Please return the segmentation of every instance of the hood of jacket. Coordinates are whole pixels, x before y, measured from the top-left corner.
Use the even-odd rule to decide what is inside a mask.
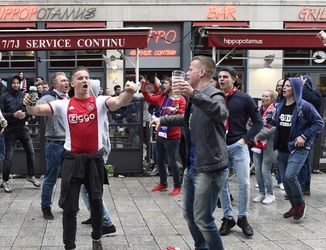
[[[292,86],[293,93],[296,101],[297,105],[301,103],[302,98],[303,82],[300,78],[296,77],[292,77],[294,78],[289,78],[285,80],[289,80]]]
[[[90,82],[91,87],[90,90],[91,95],[97,97],[99,95],[100,89],[100,81],[96,79],[91,79]]]
[[[312,76],[306,75],[305,76],[304,74],[303,79],[305,82],[306,80],[305,85],[306,86],[311,90],[313,89],[313,81],[311,77]]]

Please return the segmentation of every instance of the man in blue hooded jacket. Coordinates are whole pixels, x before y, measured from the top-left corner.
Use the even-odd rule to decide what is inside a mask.
[[[274,150],[278,149],[278,156],[277,158],[280,170],[284,175],[284,184],[285,190],[291,204],[291,207],[289,211],[283,214],[283,218],[288,218],[293,217],[296,221],[304,217],[306,208],[298,178],[298,174],[303,165],[311,147],[313,144],[315,135],[321,132],[324,126],[324,123],[322,118],[313,106],[313,105],[302,99],[303,80],[299,78],[290,78],[285,80],[283,91],[283,98],[277,107],[273,121],[276,128],[274,139]]]

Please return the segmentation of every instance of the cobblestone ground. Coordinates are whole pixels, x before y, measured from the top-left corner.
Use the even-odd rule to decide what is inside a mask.
[[[116,235],[102,239],[104,249],[126,249],[145,250],[166,249],[167,246],[172,245],[184,249],[194,249],[192,239],[182,215],[182,195],[175,197],[170,197],[167,192],[150,192],[151,188],[159,182],[158,177],[124,177],[124,178],[110,178],[110,187],[105,187],[104,199],[110,211],[112,219],[117,229]],[[289,202],[284,199],[284,195],[275,184],[275,191],[276,201],[269,205],[257,204],[250,202],[250,214],[247,218],[254,228],[255,234],[251,239],[245,238],[240,229],[236,226],[231,234],[222,238],[226,250],[233,249],[266,249],[270,250],[283,249],[303,250],[310,249],[326,249],[325,223],[326,219],[326,174],[312,175],[311,196],[306,196],[307,209],[306,216],[301,222],[295,222],[291,219],[283,219],[281,214],[289,209]],[[12,179],[13,193],[9,194],[0,189],[0,249],[45,249],[63,249],[62,238],[62,213],[57,204],[60,190],[60,184],[55,187],[53,211],[55,218],[52,222],[43,219],[40,207],[40,200],[41,190],[34,187],[23,179]],[[77,242],[77,249],[91,249],[90,227],[79,223],[90,217],[81,202],[78,217]],[[254,175],[251,179],[251,199],[259,192],[255,187],[255,183]],[[234,178],[231,182],[232,192],[236,200],[237,190]],[[222,214],[221,209],[217,209],[215,213],[219,227]],[[169,177],[170,187],[173,187],[171,177]]]

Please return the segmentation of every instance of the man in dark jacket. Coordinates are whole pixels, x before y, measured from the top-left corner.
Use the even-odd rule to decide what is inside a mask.
[[[5,157],[3,171],[3,181],[1,185],[5,192],[9,193],[13,192],[9,182],[9,177],[15,146],[16,140],[20,141],[26,153],[26,158],[27,174],[26,179],[30,182],[36,187],[40,187],[40,182],[36,179],[34,175],[35,159],[35,155],[32,140],[27,127],[26,127],[25,123],[27,119],[27,115],[25,106],[23,104],[23,99],[24,95],[19,88],[19,76],[14,76],[11,81],[6,93],[0,97],[0,105],[3,115],[8,122],[8,127],[4,131],[4,135],[6,152]]]
[[[247,216],[249,203],[250,189],[250,167],[249,169],[250,159],[249,150],[247,144],[250,143],[263,127],[263,123],[261,116],[253,99],[247,94],[239,90],[239,83],[237,77],[237,73],[233,67],[222,67],[219,72],[219,83],[222,90],[226,97],[226,105],[230,112],[226,127],[226,141],[228,146],[229,158],[229,169],[233,169],[236,174],[237,182],[239,187],[238,198],[238,217],[237,224],[245,235],[250,237],[254,234],[253,230],[247,220]],[[227,174],[220,196],[223,213],[222,225],[220,229],[220,234],[223,236],[229,234],[231,229],[236,224],[232,213],[228,175],[228,169]],[[249,118],[251,121],[251,128],[247,130],[247,125]]]
[[[184,216],[188,224],[189,229],[195,242],[195,248],[200,249],[223,250],[223,244],[218,230],[215,223],[213,213],[215,209],[218,195],[222,187],[228,162],[227,146],[225,140],[225,128],[224,123],[228,115],[228,111],[224,101],[224,96],[222,92],[211,85],[209,82],[215,71],[215,63],[211,58],[203,56],[195,56],[192,61],[187,74],[189,81],[178,84],[180,92],[185,96],[189,97],[184,115],[166,116],[152,122],[157,124],[157,129],[160,125],[173,126],[185,126],[185,131],[188,153],[187,151],[188,166],[185,171],[182,189],[183,191]]]
[[[293,217],[296,221],[304,217],[306,206],[302,194],[300,184],[298,180],[298,174],[303,165],[311,147],[312,147],[316,134],[321,132],[324,126],[323,120],[316,110],[313,105],[302,99],[303,80],[299,78],[290,78],[285,80],[283,91],[283,97],[284,97],[277,107],[273,122],[276,127],[274,138],[274,150],[278,149],[278,154],[277,158],[280,169],[283,173],[285,190],[291,204],[291,207],[289,211],[283,214],[283,218],[288,218]]]

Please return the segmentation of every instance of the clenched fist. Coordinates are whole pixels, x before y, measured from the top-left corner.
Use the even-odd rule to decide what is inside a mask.
[[[134,82],[130,81],[127,81],[125,85],[125,90],[128,94],[129,93],[133,94],[137,92],[137,86]]]

